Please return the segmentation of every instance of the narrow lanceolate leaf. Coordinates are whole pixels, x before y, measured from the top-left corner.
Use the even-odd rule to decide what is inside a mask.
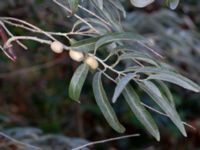
[[[150,80],[152,79],[165,81],[178,85],[186,89],[196,92],[200,92],[200,88],[197,84],[185,77],[181,75],[174,72],[171,72],[166,71],[162,72],[158,74],[151,75],[147,78]]]
[[[176,9],[178,5],[180,0],[169,0],[169,7],[172,9]]]
[[[143,37],[135,33],[129,33],[124,32],[120,33],[114,33],[106,35],[102,37],[97,41],[95,45],[95,49],[97,49],[103,45],[113,42],[118,41],[145,41],[147,40]]]
[[[146,79],[152,80],[151,79],[157,80],[161,80],[166,81],[172,83],[189,90],[196,92],[200,92],[200,86],[195,83],[189,79],[173,71],[161,68],[149,67],[140,67],[142,68],[138,68],[134,71],[137,73],[144,73],[150,76]]]
[[[172,106],[175,108],[175,104],[173,96],[170,90],[167,85],[163,82],[161,81],[157,81],[163,91],[164,94],[167,98]]]
[[[93,80],[93,90],[96,101],[100,109],[108,123],[112,128],[118,132],[122,133],[126,130],[125,129],[120,123],[118,120],[116,115],[110,103],[109,102],[109,101],[103,88],[102,81],[101,83],[101,78],[102,74],[99,72],[97,72],[94,77]]]
[[[113,103],[115,103],[118,98],[126,86],[130,81],[131,80],[137,75],[134,73],[130,73],[120,79],[115,89],[114,94],[112,100]]]
[[[124,17],[126,17],[126,11],[124,7],[121,3],[120,0],[109,0],[109,2],[113,4],[116,8],[122,12]]]
[[[96,1],[97,5],[97,7],[98,5],[100,9],[103,10],[103,0],[98,0]]]
[[[95,44],[99,38],[95,37],[96,38],[90,38],[79,41],[73,44],[70,48],[70,49],[78,51],[87,53],[94,50],[95,48]]]
[[[73,15],[76,11],[77,11],[79,2],[79,0],[68,0],[69,5],[72,12]]]
[[[154,2],[154,0],[130,0],[131,4],[135,6],[136,7],[141,8],[145,7]]]
[[[125,99],[129,105],[131,109],[137,118],[142,124],[149,133],[154,137],[155,137],[158,142],[160,140],[160,136],[158,128],[155,122],[150,114],[146,109],[145,107],[141,105],[141,102],[137,94],[133,89],[129,83],[124,90],[123,93],[123,95]]]
[[[161,93],[158,93],[159,89],[158,88],[153,82],[147,80],[143,80],[145,81],[138,83],[140,87],[141,88],[157,103],[160,107],[168,116],[181,132],[184,136],[187,136],[184,126],[177,112],[174,108],[174,107],[170,105],[170,104],[166,99]]]
[[[119,59],[123,60],[126,59],[132,59],[144,62],[155,66],[158,66],[158,63],[152,58],[147,55],[139,53],[135,53],[134,52],[130,53],[125,53],[121,55],[120,55]]]
[[[87,64],[83,64],[79,66],[75,72],[70,82],[69,91],[69,97],[74,100],[78,102],[79,102],[79,100],[82,88],[88,73],[89,69],[88,65]]]

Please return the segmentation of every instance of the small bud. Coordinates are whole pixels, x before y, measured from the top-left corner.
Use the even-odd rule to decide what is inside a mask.
[[[74,51],[75,50],[70,50],[69,52],[69,56],[74,60],[78,62],[82,61],[84,58],[84,56],[82,52]]]
[[[96,70],[97,69],[99,65],[97,61],[97,60],[92,57],[88,56],[90,57],[88,57],[85,59],[85,63],[89,65],[91,69]]]
[[[56,53],[62,53],[64,48],[64,46],[61,42],[57,41],[53,41],[55,42],[52,42],[50,46],[52,51]]]

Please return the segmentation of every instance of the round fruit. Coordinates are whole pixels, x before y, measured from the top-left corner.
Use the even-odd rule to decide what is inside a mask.
[[[61,42],[57,41],[53,41],[55,42],[52,42],[50,46],[52,51],[56,53],[62,53],[64,48],[64,46]]]
[[[99,65],[96,59],[92,57],[88,56],[90,57],[88,57],[85,59],[85,63],[89,65],[91,69],[95,70],[96,69],[97,69]]]
[[[84,56],[82,52],[74,51],[75,50],[70,50],[69,52],[69,56],[74,60],[78,62],[82,61],[84,58]]]

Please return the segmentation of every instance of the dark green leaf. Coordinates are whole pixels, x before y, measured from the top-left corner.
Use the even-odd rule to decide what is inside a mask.
[[[158,128],[155,122],[150,114],[146,109],[145,107],[141,105],[141,102],[137,94],[133,89],[129,83],[125,89],[124,88],[123,95],[124,97],[127,102],[137,118],[142,124],[150,134],[156,138],[158,142],[160,140],[160,136]]]
[[[69,90],[69,94],[70,98],[74,100],[79,102],[79,99],[82,88],[88,73],[89,69],[89,68],[87,64],[83,64],[79,66],[75,72],[70,82]]]
[[[98,72],[94,75],[93,82],[93,90],[96,101],[104,116],[110,126],[118,132],[122,133],[126,130],[125,129],[120,123],[118,120],[116,115],[110,103],[109,102],[109,101],[103,88],[102,81],[101,83],[101,78],[102,74],[99,72]]]

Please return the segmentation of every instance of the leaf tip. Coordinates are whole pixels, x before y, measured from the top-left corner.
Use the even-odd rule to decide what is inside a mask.
[[[112,99],[112,103],[115,103],[116,102],[116,98],[114,96]]]
[[[126,130],[124,126],[121,126],[120,129],[116,130],[120,133],[124,133]]]
[[[159,141],[160,143],[160,134],[157,134],[155,137],[158,143]]]

